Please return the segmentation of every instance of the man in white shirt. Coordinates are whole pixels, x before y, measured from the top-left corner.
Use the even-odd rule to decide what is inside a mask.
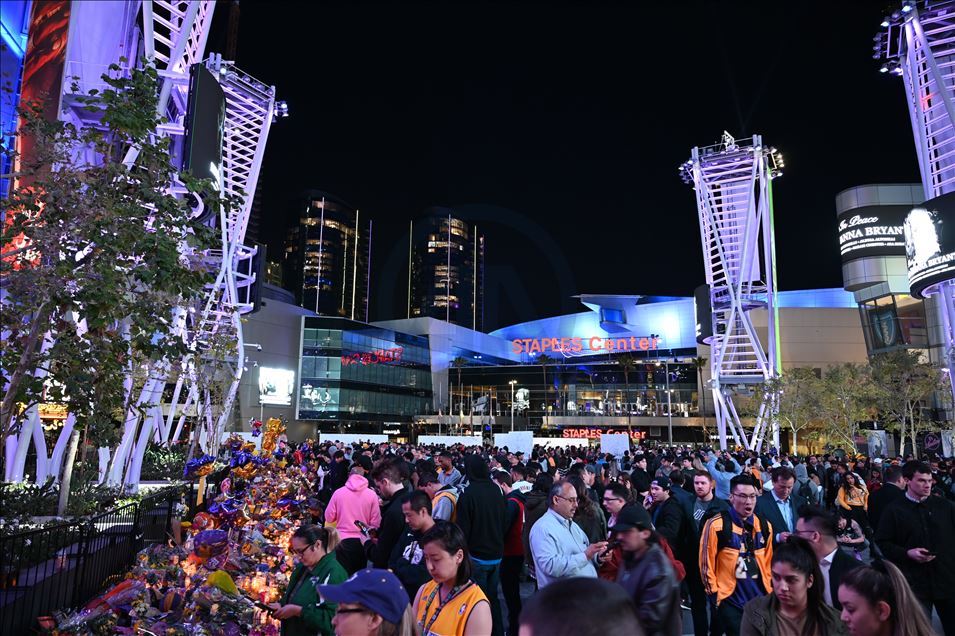
[[[839,549],[836,539],[837,529],[837,521],[835,516],[819,506],[804,506],[799,513],[794,533],[809,542],[818,560],[824,582],[823,595],[826,603],[838,610],[842,609],[838,599],[839,584],[847,572],[864,564],[849,556]]]
[[[577,508],[576,490],[567,481],[558,481],[549,491],[549,509],[533,526],[530,532],[529,541],[539,589],[556,580],[574,577],[597,578],[598,557],[609,558],[609,553],[605,554],[607,541],[590,544],[584,531],[572,520]]]
[[[524,494],[530,492],[534,485],[526,480],[526,469],[521,465],[519,464],[514,466],[510,467],[510,472],[513,482],[513,488]]]

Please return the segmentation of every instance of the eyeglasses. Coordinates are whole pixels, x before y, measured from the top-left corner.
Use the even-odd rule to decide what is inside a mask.
[[[613,497],[604,497],[603,500],[604,503],[608,503],[616,501],[621,501],[624,499]]]
[[[370,611],[364,608],[346,608],[344,609],[340,607],[336,609],[336,615],[341,615],[355,613],[365,613]]]
[[[302,556],[303,554],[314,546],[314,544],[311,544],[301,549],[290,548],[291,552],[296,555],[298,556]]]
[[[563,499],[571,503],[577,503],[578,501],[577,497],[566,497],[559,495],[554,495],[557,497],[561,499]]]
[[[759,497],[755,494],[749,494],[731,493],[732,496],[742,500],[749,501],[754,501]]]

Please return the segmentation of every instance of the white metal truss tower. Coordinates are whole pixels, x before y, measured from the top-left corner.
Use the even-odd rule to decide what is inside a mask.
[[[130,58],[142,57],[157,69],[161,81],[157,111],[166,121],[155,133],[171,137],[174,154],[181,154],[185,131],[184,122],[188,106],[190,67],[201,62],[216,75],[226,99],[220,187],[224,194],[242,196],[244,204],[212,220],[219,240],[203,257],[206,266],[217,274],[214,281],[193,305],[172,309],[171,329],[189,345],[190,353],[181,361],[161,360],[146,370],[146,380],[133,396],[135,370],[131,368],[124,385],[133,407],[126,413],[121,440],[111,457],[108,449],[100,449],[101,480],[114,484],[138,485],[143,455],[150,440],[164,441],[179,439],[186,416],[202,414],[201,430],[210,438],[209,449],[214,451],[231,413],[245,361],[240,315],[252,310],[251,286],[255,279],[250,267],[257,249],[245,246],[243,242],[270,126],[276,111],[275,90],[237,69],[233,64],[215,55],[206,57],[205,50],[216,2],[212,0],[126,0],[124,7]],[[84,108],[73,108],[72,76],[76,77],[79,93],[103,86],[100,77],[107,69],[78,58],[68,70],[72,80],[65,83],[61,116],[77,126],[98,125]],[[217,381],[226,384],[217,409],[210,408],[210,391],[202,388],[213,341],[219,344]],[[33,428],[27,425],[21,433],[15,464],[21,471]],[[160,405],[168,381],[176,384],[167,414]],[[128,166],[134,165],[139,151],[131,147],[123,159]],[[56,475],[62,450],[54,452],[50,474]],[[68,437],[72,426],[68,417],[56,448]],[[86,6],[85,19],[94,26],[99,15]],[[186,195],[185,186],[173,183],[172,194]],[[37,443],[37,455],[46,458],[46,446]],[[116,4],[101,5],[104,13],[118,10]],[[287,114],[283,104],[279,104],[278,116]],[[142,37],[142,48],[137,47],[138,34]],[[34,413],[30,422],[38,423]]]
[[[748,435],[733,398],[741,394],[751,394],[755,386],[764,384],[780,372],[771,181],[781,175],[782,159],[774,148],[765,147],[759,134],[745,140],[737,140],[725,132],[719,144],[691,149],[691,158],[680,167],[682,177],[695,189],[707,283],[709,287],[712,316],[712,331],[710,365],[712,388],[721,449],[727,447],[727,429],[737,444],[754,450],[762,445],[767,429],[771,430],[772,444],[779,448],[779,439],[775,398],[767,392],[758,407],[753,428]],[[766,310],[768,331],[764,350],[751,316],[754,309]]]
[[[925,196],[930,199],[955,191],[955,0],[927,1],[906,1],[882,22],[883,31],[875,36],[874,58],[884,60],[881,72],[899,76],[903,79]],[[924,291],[923,296],[935,296],[939,324],[942,330],[942,349],[938,363],[943,368],[955,371],[955,280],[950,279],[934,285]],[[955,401],[955,381],[951,389]]]

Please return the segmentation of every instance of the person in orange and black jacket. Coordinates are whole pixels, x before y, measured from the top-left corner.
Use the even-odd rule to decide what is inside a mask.
[[[772,592],[771,566],[773,529],[769,522],[754,513],[761,485],[746,473],[733,477],[730,482],[730,510],[708,519],[703,530],[699,556],[700,570],[706,593],[727,636],[739,636],[744,604],[753,599]]]

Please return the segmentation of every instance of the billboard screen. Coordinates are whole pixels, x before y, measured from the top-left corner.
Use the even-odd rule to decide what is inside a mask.
[[[186,137],[182,168],[197,177],[212,179],[221,192],[221,175],[222,145],[225,117],[226,102],[225,95],[215,75],[202,64],[193,64],[190,70],[190,80],[188,106],[185,121]]]
[[[905,252],[905,242],[903,230],[904,219],[910,208],[903,205],[883,205],[855,208],[839,215],[838,220],[839,244],[842,264],[858,258],[880,256],[903,256]]]
[[[266,367],[259,367],[259,400],[261,404],[290,405],[295,385],[295,372],[290,370]]]
[[[710,286],[706,284],[697,287],[694,291],[694,298],[696,322],[696,340],[698,344],[711,344],[713,336],[712,313]]]
[[[911,210],[905,219],[904,228],[908,275],[911,295],[921,299],[925,290],[940,282],[955,278],[955,193],[950,193],[928,200]]]

